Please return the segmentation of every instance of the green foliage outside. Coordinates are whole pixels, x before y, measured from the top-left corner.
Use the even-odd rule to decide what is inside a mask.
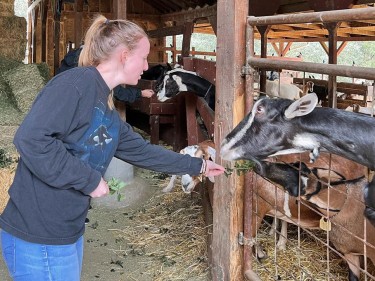
[[[338,57],[338,64],[352,66],[354,61],[354,66],[369,67],[375,68],[375,41],[369,41],[367,42],[348,42],[346,46]],[[286,57],[296,57],[301,53],[304,62],[327,63],[328,61],[328,56],[319,42],[296,42],[291,45],[290,51],[288,52]],[[191,46],[195,48],[198,51],[216,51],[216,35],[192,33]],[[177,49],[182,50],[182,35],[180,36],[176,36],[176,41]],[[258,39],[254,45],[255,53],[259,55],[260,53],[260,42]],[[276,53],[276,52],[270,43],[268,46],[268,55],[271,56]],[[172,37],[167,37],[166,46],[170,46],[172,43]],[[351,81],[351,78],[339,77],[337,81]],[[216,57],[205,57],[208,59],[216,60]],[[337,46],[340,46],[342,42],[338,42]],[[307,78],[310,73],[306,73]],[[322,78],[318,76],[317,78]]]

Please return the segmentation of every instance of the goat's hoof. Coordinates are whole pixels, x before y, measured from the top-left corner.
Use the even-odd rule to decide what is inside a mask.
[[[263,247],[264,246],[262,246],[258,244],[259,245],[255,245],[253,250],[255,253],[257,260],[261,262],[267,258],[268,258],[268,257],[267,253]]]

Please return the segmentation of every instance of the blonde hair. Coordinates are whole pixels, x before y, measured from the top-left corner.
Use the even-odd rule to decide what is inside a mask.
[[[121,45],[125,46],[130,52],[135,49],[142,38],[148,37],[145,31],[139,25],[127,20],[110,20],[101,15],[96,17],[86,33],[84,41],[84,46],[80,54],[78,64],[80,66],[96,66],[110,57],[114,49]],[[114,109],[113,98],[113,92],[112,90],[108,100],[108,104],[111,109]]]

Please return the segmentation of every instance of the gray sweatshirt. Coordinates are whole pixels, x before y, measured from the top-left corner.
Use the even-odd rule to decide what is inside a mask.
[[[123,122],[116,111],[108,108],[107,101],[110,90],[95,67],[77,67],[55,76],[40,92],[28,114],[15,135],[14,142],[20,156],[14,180],[9,190],[10,199],[0,218],[0,227],[18,238],[34,243],[58,245],[74,243],[84,232],[84,223],[90,203],[90,193],[96,189],[113,156],[117,157],[136,166],[160,172],[180,175],[185,174],[198,175],[202,165],[202,159],[180,154],[150,143],[134,132],[129,124]]]

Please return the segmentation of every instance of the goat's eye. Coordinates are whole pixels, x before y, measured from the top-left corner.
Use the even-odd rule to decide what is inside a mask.
[[[263,114],[264,112],[264,107],[262,105],[258,105],[256,109],[256,113],[259,114]]]

